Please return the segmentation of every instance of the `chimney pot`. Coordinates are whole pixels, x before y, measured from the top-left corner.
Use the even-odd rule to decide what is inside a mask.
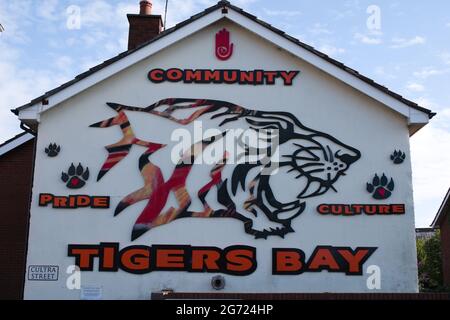
[[[150,0],[141,0],[140,3],[140,10],[139,14],[129,14],[127,15],[130,26],[129,29],[128,46],[128,50],[131,50],[151,40],[160,34],[162,31],[163,24],[161,15],[151,15],[152,3]]]
[[[142,0],[144,1],[140,1],[140,15],[151,15],[152,7],[152,3],[148,0]]]

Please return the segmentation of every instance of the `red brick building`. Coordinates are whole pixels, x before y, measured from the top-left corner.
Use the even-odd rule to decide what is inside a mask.
[[[0,299],[21,299],[23,294],[23,287],[25,271],[26,253],[26,245],[28,236],[29,206],[31,194],[33,161],[34,157],[35,141],[34,136],[28,133],[24,132],[0,145],[0,190],[3,190],[0,194],[0,241],[1,245],[0,258]]]
[[[450,287],[450,188],[446,195],[432,224],[432,227],[435,228],[440,229],[441,233],[441,246],[442,250],[443,270],[444,284],[448,287]]]

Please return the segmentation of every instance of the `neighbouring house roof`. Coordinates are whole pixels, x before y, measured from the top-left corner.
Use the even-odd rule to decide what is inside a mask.
[[[29,141],[33,139],[35,137],[31,134],[26,132],[23,132],[8,140],[1,144],[0,145],[0,157],[12,150]]]
[[[439,228],[442,224],[445,216],[450,212],[450,189],[449,189],[437,213],[431,225],[431,227],[435,228]]]
[[[436,229],[434,228],[416,228],[416,238],[419,239],[428,239],[433,237],[436,233]]]
[[[430,227],[428,228],[416,228],[416,233],[421,233],[434,232],[435,230],[435,228]]]
[[[424,125],[437,114],[407,99],[370,79],[353,69],[306,44],[254,16],[240,8],[233,5],[228,1],[219,1],[217,4],[164,31],[153,39],[139,46],[135,49],[124,52],[78,75],[72,80],[34,99],[29,103],[10,111],[21,117],[21,112],[36,106],[36,114],[43,112],[92,85],[161,50],[171,44],[221,19],[226,18],[275,43],[282,48],[292,52],[292,44],[304,54],[299,57],[327,72],[357,89],[407,117],[409,120],[411,136]],[[106,72],[96,80],[86,81],[102,71]],[[50,98],[66,90],[68,91],[66,95],[61,95],[52,102]],[[277,35],[288,42],[281,44]],[[117,66],[114,70],[104,71]],[[78,85],[85,80],[86,84]],[[73,89],[75,85],[79,86]],[[337,74],[340,69],[341,73]]]

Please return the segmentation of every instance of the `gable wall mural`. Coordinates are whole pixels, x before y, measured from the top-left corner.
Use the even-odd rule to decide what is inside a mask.
[[[27,266],[57,266],[58,281],[26,281],[25,298],[51,298],[80,299],[83,289],[68,289],[65,281],[73,275],[74,265],[81,270],[81,287],[101,288],[101,298],[148,298],[152,292],[168,289],[186,292],[212,292],[211,278],[222,274],[226,281],[224,292],[416,292],[417,282],[409,138],[406,119],[351,88],[234,24],[224,21],[209,27],[113,76],[41,115],[38,139]],[[216,57],[217,41],[227,46],[233,52],[223,60]],[[373,285],[373,269],[381,282]]]

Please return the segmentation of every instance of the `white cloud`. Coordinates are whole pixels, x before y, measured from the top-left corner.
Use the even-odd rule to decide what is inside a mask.
[[[268,16],[277,17],[294,17],[299,16],[303,13],[301,11],[295,10],[272,10],[265,8],[263,9],[264,13]]]
[[[108,33],[105,32],[101,30],[94,30],[91,32],[85,33],[80,36],[80,40],[81,40],[84,46],[89,47],[98,46],[98,43],[107,40],[109,36]],[[74,44],[73,42],[72,45]]]
[[[425,87],[422,84],[411,82],[407,84],[406,89],[410,91],[417,92],[421,92],[425,91]]]
[[[330,56],[336,56],[344,54],[346,51],[345,49],[336,47],[328,44],[324,44],[320,46],[319,46],[318,50]]]
[[[368,33],[370,35],[368,36],[379,37],[383,36],[383,32],[381,30],[375,29],[371,29],[371,31],[370,29]]]
[[[334,20],[341,20],[350,17],[355,16],[355,15],[360,13],[362,9],[361,10],[361,5],[359,0],[347,0],[343,2],[343,7],[338,10],[331,10],[332,15]]]
[[[62,57],[58,57],[54,62],[57,68],[64,71],[68,70],[72,65],[73,64],[73,60],[71,57],[67,56],[60,56]]]
[[[390,71],[386,71],[386,68],[382,66],[377,66],[374,70],[375,74],[382,77],[382,78],[389,79],[396,79],[397,77],[397,76],[393,74],[391,68]]]
[[[1,34],[0,49],[0,141],[4,141],[23,130],[19,129],[19,122],[16,116],[12,114],[10,110],[26,103],[32,99],[66,81],[68,73],[72,73],[67,68],[70,63],[68,58],[61,57],[55,59],[55,67],[60,67],[65,70],[51,71],[43,68],[39,65],[33,66],[29,66],[26,59],[29,55],[29,52],[22,52],[20,48],[29,48],[30,42],[33,35],[30,31],[44,23],[42,13],[44,12],[39,11],[32,1],[23,0],[25,1],[0,1],[0,19],[6,30]],[[57,1],[39,1],[39,3],[52,14],[52,7],[57,5]]]
[[[96,1],[91,1],[86,5],[81,8],[81,28],[95,26],[97,25],[110,26],[118,23],[118,20],[113,19],[115,18],[114,9],[112,5],[105,1],[99,0],[94,0]]]
[[[33,16],[32,13],[30,2],[24,1],[0,1],[0,20],[5,30],[1,34],[2,42],[7,42],[19,44],[23,44],[29,42],[30,38],[26,31],[24,27],[30,25]],[[1,54],[3,55],[3,51]]]
[[[3,56],[0,60],[0,141],[5,141],[22,130],[19,127],[19,122],[16,116],[12,114],[10,110],[26,103],[57,85],[66,81],[65,72],[57,73],[51,73],[46,70],[42,70],[34,68],[19,68],[18,65],[21,53],[4,43],[0,42],[0,52],[8,52],[8,55]]]
[[[239,7],[246,8],[247,8],[251,5],[259,1],[260,0],[235,0],[231,1],[233,5],[235,5]],[[203,2],[204,6],[206,3],[209,3],[209,1],[200,1],[201,5]],[[218,3],[216,2],[218,1],[212,1],[213,2],[212,4]]]
[[[48,20],[52,20],[50,21],[56,20],[62,16],[60,11],[57,10],[58,4],[58,0],[40,0],[36,5],[36,15],[39,17]]]
[[[355,39],[364,44],[374,45],[378,45],[382,43],[383,42],[381,38],[378,35],[374,34],[374,36],[371,36],[359,33],[356,33],[354,36]]]
[[[344,1],[344,7],[346,7],[354,9],[359,10],[361,6],[360,0],[348,0]]]
[[[217,3],[217,1],[211,0],[172,0],[168,2],[167,25],[167,29],[178,23],[203,10],[207,7],[211,6]],[[152,12],[155,14],[159,14],[164,15],[165,4],[165,0],[154,0]],[[233,4],[238,5],[245,6],[249,5],[255,1],[253,0],[246,1],[233,1]]]
[[[413,75],[418,78],[422,79],[426,79],[430,77],[440,75],[445,74],[450,72],[450,69],[438,69],[434,67],[425,67],[418,71],[413,72]]]
[[[439,53],[439,58],[441,59],[444,64],[449,65],[450,65],[450,52],[444,52],[440,54]]]
[[[79,57],[78,60],[93,61],[103,61],[110,58],[127,49],[128,35],[128,28],[129,26],[126,14],[131,13],[139,13],[139,4],[137,0],[134,4],[124,1],[116,3],[100,0],[88,1],[80,5],[81,13],[81,29],[76,32],[67,31],[68,33],[64,41],[63,46],[70,47],[82,47],[88,49],[86,52],[87,57]],[[153,12],[159,15],[162,11],[161,6],[163,0],[154,1]],[[82,67],[88,65],[92,67],[91,63],[86,63],[82,62],[77,65],[79,73],[87,70]],[[53,47],[58,44],[53,43]]]
[[[320,35],[324,34],[329,35],[333,33],[331,30],[329,30],[327,26],[323,24],[319,23],[315,23],[312,27],[308,29],[309,32],[314,35]]]
[[[410,39],[402,38],[393,38],[392,41],[393,44],[389,47],[396,49],[401,48],[411,47],[410,46],[425,44],[426,43],[426,39],[424,37],[418,36],[416,36]]]
[[[167,25],[168,28],[184,20],[189,18],[189,17],[202,11],[206,8],[217,4],[218,0],[170,0],[168,4]],[[234,0],[230,2],[234,5],[247,10],[251,10],[252,5],[258,2],[260,0]],[[165,6],[165,0],[153,0],[153,5],[152,12],[155,14],[159,14],[163,15]],[[138,12],[138,5],[133,12]]]
[[[450,130],[449,126],[450,120],[450,108],[446,108],[438,110],[436,105],[430,104],[426,99],[422,99],[426,106],[438,111],[438,115],[424,128],[411,138],[411,142],[413,173],[414,196],[416,207],[416,225],[422,227],[430,225],[450,185],[450,170],[447,169],[450,162]]]
[[[81,11],[81,25],[83,41],[88,45],[96,44],[103,39],[106,34],[109,40],[115,37],[122,43],[123,38],[127,35],[129,26],[126,14],[133,13],[139,13],[139,1],[123,1],[116,3],[104,0],[95,0],[91,1],[87,1],[84,5],[80,5]],[[187,19],[191,16],[218,2],[214,0],[171,0],[168,5],[167,20],[167,28],[169,28],[177,23]],[[165,0],[153,0],[152,14],[157,14],[164,15],[165,5]],[[236,0],[231,3],[243,7],[248,7],[257,2],[259,0]],[[126,50],[124,46],[121,51]]]

